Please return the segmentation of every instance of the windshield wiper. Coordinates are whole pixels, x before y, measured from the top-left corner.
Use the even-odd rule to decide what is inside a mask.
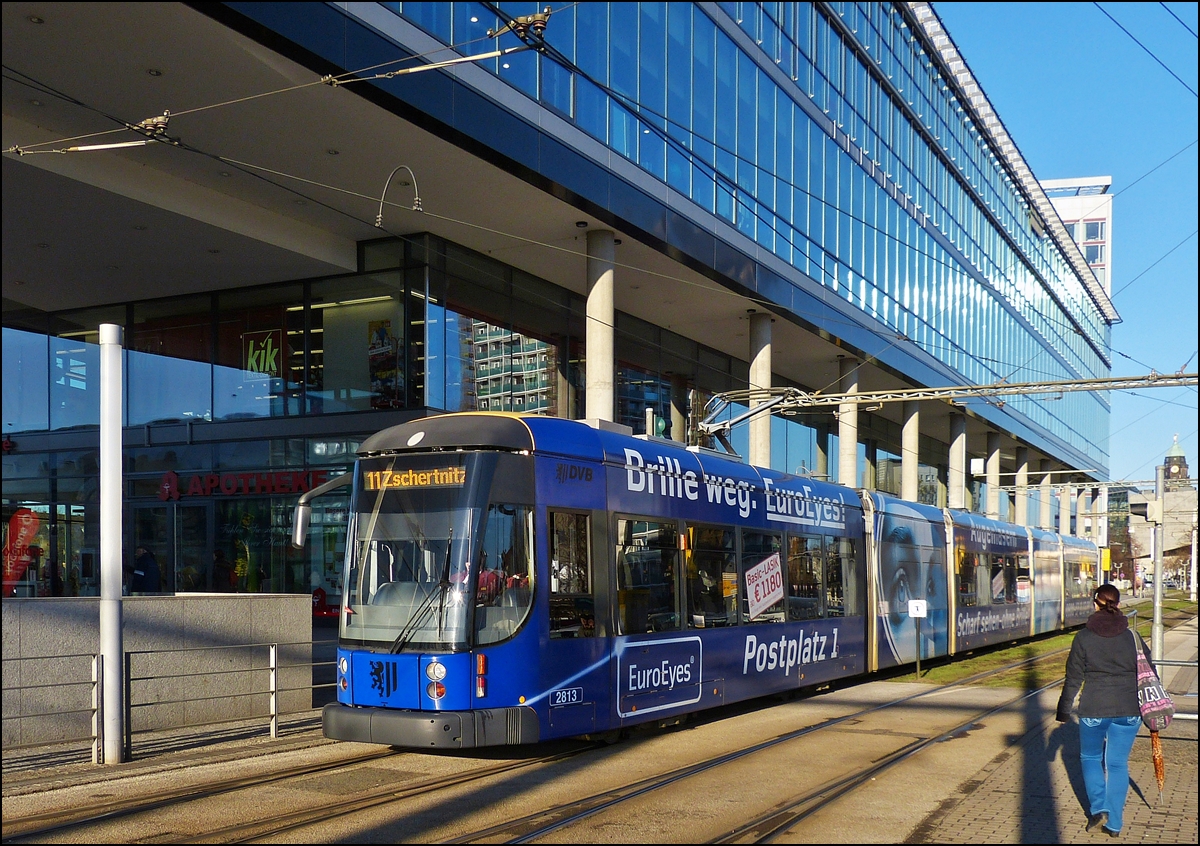
[[[401,651],[418,628],[422,626],[432,609],[435,598],[439,601],[439,617],[438,630],[439,638],[442,632],[444,608],[444,598],[451,585],[449,576],[452,535],[452,528],[447,543],[445,558],[442,570],[442,576],[438,583],[437,588],[426,595],[409,621],[403,628],[391,645],[389,652],[395,654]]]

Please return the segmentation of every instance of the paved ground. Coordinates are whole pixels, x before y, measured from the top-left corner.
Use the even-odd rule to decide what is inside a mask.
[[[976,776],[953,788],[939,808],[911,832],[906,843],[1075,843],[1098,839],[1082,830],[1086,817],[1086,795],[1079,764],[1078,723],[1058,724],[1049,713],[1046,720],[982,767]],[[1165,764],[1164,790],[1160,801],[1153,765],[1149,732],[1142,729],[1130,757],[1131,784],[1120,841],[1139,843],[1197,843],[1197,722],[1193,719],[1177,719],[1160,736]],[[1180,713],[1197,714],[1197,673],[1194,665],[1189,668],[1163,668],[1162,675]],[[1196,619],[1167,633],[1164,658],[1195,662],[1197,654],[1197,623]]]
[[[1057,724],[1052,717],[1058,690],[1053,688],[1013,710],[996,714],[948,741],[936,745],[871,785],[778,838],[778,842],[807,843],[850,842],[877,843],[1072,843],[1104,838],[1083,832],[1085,816],[1076,723]],[[1197,725],[1194,719],[1176,719],[1162,736],[1167,773],[1161,802],[1153,770],[1148,732],[1138,738],[1131,757],[1131,784],[1121,841],[1144,843],[1197,843]],[[311,747],[312,756],[335,754],[319,736],[316,712],[294,722],[284,738],[274,741],[262,736],[262,725],[211,732],[206,736],[148,738],[139,745],[137,759],[118,768],[121,775],[147,774],[187,768],[215,754],[245,765],[251,758]],[[53,801],[55,788],[91,785],[97,790],[116,772],[87,763],[86,752],[45,749],[4,753],[4,805],[17,796],[45,792],[45,801]],[[909,684],[873,682],[803,702],[794,702],[760,715],[765,719],[787,719],[788,711],[807,712],[816,707],[834,707],[838,698],[889,700]],[[1196,668],[1164,669],[1163,676],[1180,712],[1196,713]],[[1196,662],[1198,628],[1194,620],[1166,633],[1166,658]],[[1001,690],[979,690],[979,697],[1000,696]],[[803,765],[820,768],[822,762],[809,759]],[[844,751],[830,747],[830,756]]]

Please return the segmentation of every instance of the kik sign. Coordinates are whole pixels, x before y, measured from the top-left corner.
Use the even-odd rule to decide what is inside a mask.
[[[283,377],[282,329],[243,333],[243,369],[249,372],[274,377]]]

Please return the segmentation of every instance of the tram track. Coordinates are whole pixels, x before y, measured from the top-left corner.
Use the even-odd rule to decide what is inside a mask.
[[[443,842],[530,842],[686,780],[824,730],[853,723],[870,714],[1056,658],[1069,649],[1064,647],[1023,659],[791,731],[742,748],[485,828],[456,836]],[[131,799],[97,802],[4,820],[4,843],[31,842],[46,836],[85,832],[92,827],[225,794],[250,791],[259,786],[287,783],[342,770],[349,772],[372,762],[412,752],[388,749],[317,764],[302,765],[257,775],[226,779],[202,785],[163,790]],[[581,744],[579,748],[410,782],[399,788],[393,784],[282,813],[196,832],[169,833],[151,838],[156,842],[247,842],[298,830],[311,825],[416,798],[426,797],[476,781],[509,775],[538,765],[549,765],[600,748],[603,744]],[[917,737],[860,770],[846,774],[776,804],[770,811],[734,828],[713,842],[764,842],[853,791],[881,773],[938,742],[966,730],[983,719],[1062,682],[1057,681],[976,714],[954,726],[929,736]]]
[[[43,836],[159,809],[183,802],[187,802],[291,779],[334,771],[398,755],[399,751],[388,748],[331,761],[294,766],[262,774],[224,779],[209,783],[200,788],[189,786],[160,790],[134,798],[105,800],[15,817],[5,817],[3,821],[4,835],[1,843],[15,843],[27,838]]]
[[[496,825],[448,839],[447,843],[495,842],[528,843],[554,835],[564,829],[616,808],[629,801],[672,786],[687,779],[711,772],[745,758],[770,750],[815,733],[860,720],[864,716],[908,703],[1055,657],[1067,650],[1058,649],[973,675],[967,678],[885,702],[771,738],[756,744]],[[1063,682],[1059,679],[1050,684],[974,714],[970,718],[934,735],[917,738],[866,767],[780,803],[769,812],[731,830],[712,843],[764,842],[868,782],[879,774],[936,743],[966,730],[988,716],[999,712]]]

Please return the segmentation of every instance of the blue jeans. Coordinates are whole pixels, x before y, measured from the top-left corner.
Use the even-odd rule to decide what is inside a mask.
[[[1107,829],[1119,832],[1123,824],[1123,813],[1129,785],[1128,763],[1132,747],[1142,722],[1140,716],[1102,718],[1081,718],[1079,730],[1081,767],[1090,807],[1089,814],[1094,815],[1104,812],[1108,814]]]

